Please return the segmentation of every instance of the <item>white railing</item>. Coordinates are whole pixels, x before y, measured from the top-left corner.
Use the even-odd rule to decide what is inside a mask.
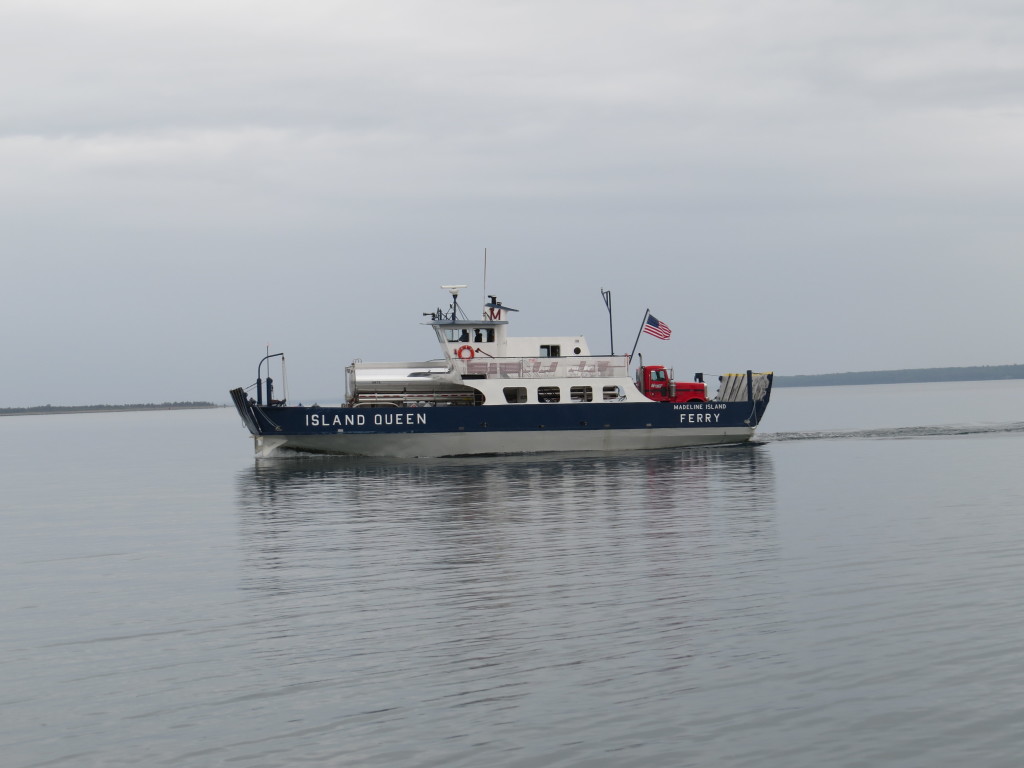
[[[624,356],[581,357],[571,358],[492,358],[478,356],[472,359],[457,359],[453,361],[455,372],[462,375],[483,376],[500,379],[592,378],[628,377],[628,358]]]

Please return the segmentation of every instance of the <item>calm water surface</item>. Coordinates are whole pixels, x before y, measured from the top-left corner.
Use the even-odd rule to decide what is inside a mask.
[[[759,445],[628,454],[398,462],[317,458],[254,461],[245,431],[232,410],[0,418],[0,555],[0,752],[3,766],[348,766],[1017,766],[1024,746],[1024,549],[1024,382],[777,389]]]

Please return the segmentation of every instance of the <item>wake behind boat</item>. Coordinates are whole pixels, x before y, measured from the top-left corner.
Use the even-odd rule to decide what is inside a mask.
[[[346,398],[343,406],[289,406],[286,399],[276,401],[269,373],[264,387],[261,363],[282,354],[268,355],[260,362],[253,400],[242,387],[231,391],[232,400],[255,442],[256,456],[267,457],[286,451],[389,457],[432,457],[560,451],[615,451],[739,443],[751,440],[768,404],[772,383],[772,373],[723,374],[711,399],[701,373],[691,382],[676,381],[671,371],[660,365],[637,365],[634,378],[629,377],[632,355],[591,355],[584,336],[516,337],[508,335],[511,309],[490,295],[480,319],[467,318],[457,303],[460,286],[445,286],[453,296],[449,310],[427,313],[443,356],[430,361],[369,363],[357,361],[346,367]],[[665,339],[670,331],[647,313],[643,330]]]

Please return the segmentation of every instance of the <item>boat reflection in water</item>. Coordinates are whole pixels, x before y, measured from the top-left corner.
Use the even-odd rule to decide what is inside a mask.
[[[545,551],[584,554],[589,546],[618,550],[630,541],[640,547],[648,535],[679,549],[677,555],[718,540],[757,548],[772,542],[774,526],[774,475],[769,452],[756,444],[621,454],[555,454],[535,456],[408,461],[349,457],[313,456],[261,461],[238,474],[239,521],[249,564],[258,568],[290,566],[302,571],[311,566],[310,557],[357,552],[376,563],[393,558],[395,566],[444,562],[445,558],[486,560],[507,558],[523,563]]]

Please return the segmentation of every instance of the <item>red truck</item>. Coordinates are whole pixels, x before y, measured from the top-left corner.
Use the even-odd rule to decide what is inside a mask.
[[[672,373],[663,366],[642,366],[637,369],[637,385],[641,392],[648,398],[655,401],[670,402],[703,402],[707,400],[705,383],[699,381],[693,382],[678,382],[673,380]]]

